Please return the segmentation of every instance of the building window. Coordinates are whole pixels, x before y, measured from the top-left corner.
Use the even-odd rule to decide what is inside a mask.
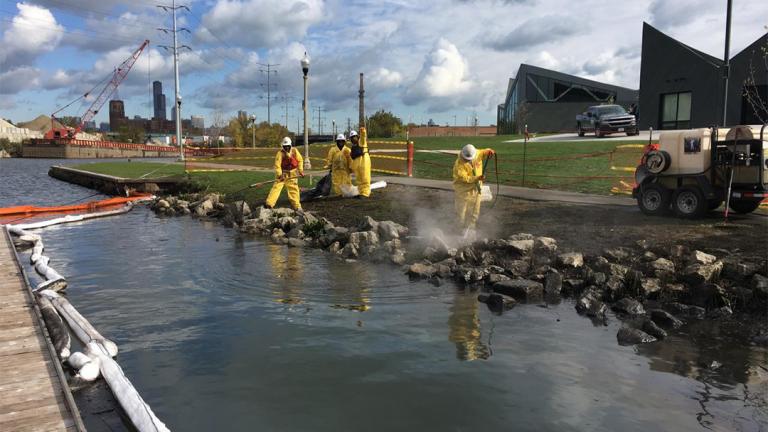
[[[685,129],[690,128],[691,100],[691,92],[681,92],[661,95],[661,129]]]

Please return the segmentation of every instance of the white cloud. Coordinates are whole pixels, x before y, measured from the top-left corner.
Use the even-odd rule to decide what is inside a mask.
[[[229,43],[254,49],[274,47],[279,43],[302,38],[310,26],[323,20],[323,0],[217,0],[215,4],[203,17],[204,28],[198,29],[197,35],[200,40],[210,43],[218,42],[220,38]]]
[[[19,92],[35,88],[39,86],[40,71],[36,68],[28,66],[23,66],[0,73],[0,94],[15,94]]]
[[[691,24],[703,15],[718,13],[725,14],[725,2],[718,2],[710,0],[654,0],[649,6],[649,11],[652,23],[656,26],[663,27],[670,27]]]
[[[92,17],[85,20],[86,31],[76,31],[65,35],[63,43],[77,47],[84,50],[102,52],[113,50],[133,42],[137,47],[147,38],[153,39],[159,32],[155,29],[165,27],[164,21],[168,16],[155,14],[140,14],[129,12],[124,12],[114,19],[102,17]],[[98,33],[103,33],[105,29],[109,29],[109,35],[102,36]]]
[[[498,51],[519,51],[528,49],[542,44],[562,41],[571,36],[589,31],[589,23],[568,15],[543,15],[525,21],[503,36],[485,36],[484,45]]]
[[[59,24],[49,10],[35,5],[23,3],[17,3],[18,14],[13,18],[9,28],[3,33],[3,37],[0,43],[0,62],[4,69],[16,66],[31,64],[40,55],[56,48],[62,38],[64,27]]]
[[[370,81],[374,87],[381,90],[388,89],[399,86],[403,80],[402,73],[382,67],[375,70],[370,76]]]

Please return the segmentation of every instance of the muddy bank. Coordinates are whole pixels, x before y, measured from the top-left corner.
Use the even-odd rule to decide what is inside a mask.
[[[449,281],[479,292],[478,300],[499,314],[521,303],[547,304],[560,302],[562,298],[574,298],[576,310],[597,325],[606,324],[608,310],[612,309],[625,324],[616,335],[619,344],[630,345],[654,342],[681,328],[688,321],[717,320],[745,322],[755,344],[765,344],[768,338],[760,324],[768,311],[768,262],[765,255],[735,247],[731,249],[721,240],[701,235],[695,241],[705,239],[718,247],[693,248],[675,241],[684,229],[670,230],[676,235],[633,237],[621,236],[621,246],[611,246],[611,235],[606,243],[596,229],[600,220],[583,221],[592,231],[589,237],[580,237],[579,244],[589,242],[591,248],[577,249],[556,238],[528,233],[504,234],[504,222],[499,222],[493,236],[468,240],[452,234],[458,230],[445,224],[449,214],[442,203],[434,202],[433,208],[407,207],[410,197],[401,192],[397,199],[359,200],[329,200],[311,204],[316,211],[294,211],[286,208],[270,209],[250,206],[242,201],[226,203],[216,194],[191,196],[186,200],[170,197],[156,201],[152,208],[161,215],[189,214],[203,218],[216,218],[242,232],[265,237],[276,243],[294,247],[319,248],[344,260],[365,260],[395,264],[412,279],[426,279],[438,287]],[[393,219],[409,222],[409,226],[390,220],[378,220],[369,214],[399,216]],[[545,214],[554,213],[561,218],[565,216],[555,211],[558,206],[537,204],[554,210],[535,209]],[[485,217],[490,219],[504,210],[498,206]],[[569,221],[559,221],[560,230],[573,223]],[[615,232],[621,228],[615,225],[601,229]],[[687,225],[684,221],[672,220],[664,223]],[[512,202],[504,202],[519,212],[523,211]],[[699,224],[698,229],[704,233],[706,224]],[[697,229],[691,222],[686,229]]]

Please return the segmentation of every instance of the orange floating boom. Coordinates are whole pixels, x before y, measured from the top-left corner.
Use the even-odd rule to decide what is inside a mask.
[[[57,213],[83,211],[91,211],[100,208],[114,206],[123,204],[146,198],[151,196],[151,194],[136,194],[130,197],[118,197],[78,204],[59,206],[44,207],[31,205],[0,208],[0,216],[24,215],[46,213]]]

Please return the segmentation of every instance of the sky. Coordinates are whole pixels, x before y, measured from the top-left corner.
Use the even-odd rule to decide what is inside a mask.
[[[271,121],[286,124],[294,131],[301,120],[302,76],[300,61],[306,51],[310,57],[309,100],[312,130],[318,130],[318,107],[325,132],[330,130],[333,120],[346,127],[348,117],[355,123],[360,72],[365,73],[367,114],[384,108],[408,122],[425,123],[429,118],[440,124],[463,125],[476,115],[481,125],[496,124],[496,106],[503,102],[508,82],[521,62],[635,89],[639,86],[642,25],[644,21],[695,48],[718,57],[723,57],[726,0],[429,0],[179,0],[190,9],[178,9],[179,44],[190,47],[180,50],[180,91],[183,103],[182,116],[202,115],[207,125],[228,121],[240,109],[256,115],[258,121],[267,120],[266,64],[275,64],[271,77]],[[171,0],[0,0],[0,117],[18,122],[49,114],[97,86],[147,38],[150,42],[117,92],[125,102],[126,116],[152,117],[151,81],[160,80],[171,107],[174,90],[172,54],[165,46],[172,46],[172,34],[158,29],[171,27],[171,14],[156,5],[170,5]],[[767,31],[768,4],[767,0],[734,0],[731,54],[736,54]],[[58,114],[81,116],[90,103],[88,97]],[[95,120],[108,121],[106,104]]]

